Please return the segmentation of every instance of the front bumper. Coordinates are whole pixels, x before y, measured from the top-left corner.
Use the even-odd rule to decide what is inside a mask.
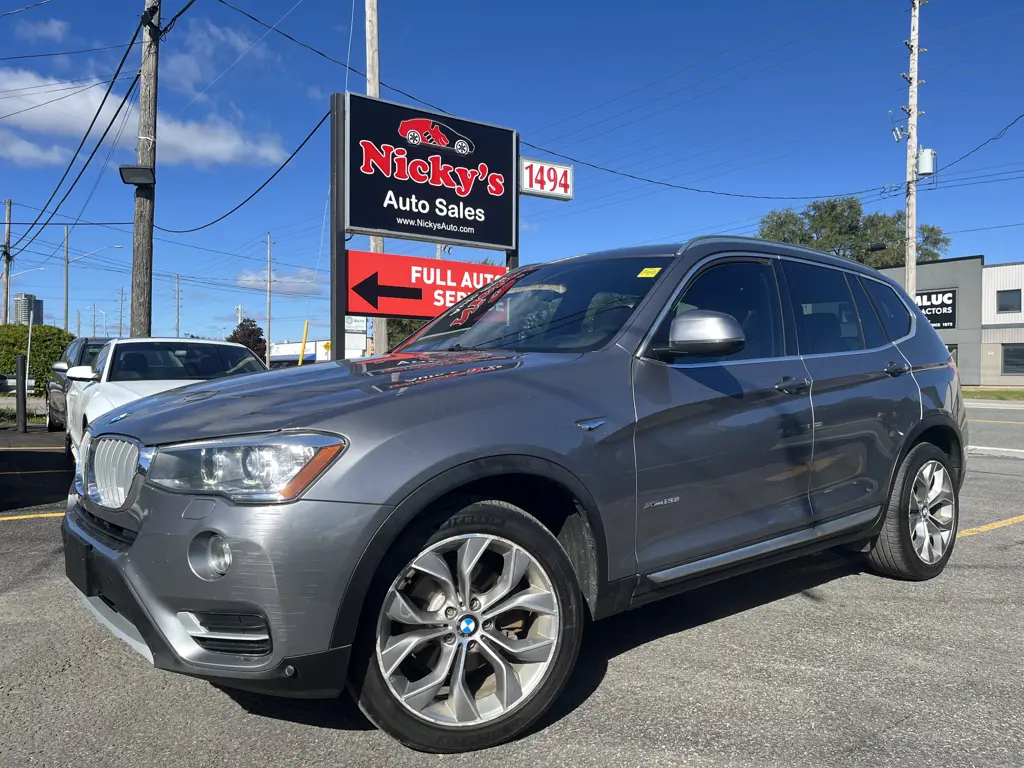
[[[305,501],[277,507],[242,508],[221,500],[203,499],[203,515],[196,520],[192,498],[145,487],[130,512],[143,521],[130,542],[112,534],[111,513],[99,518],[72,492],[62,527],[67,573],[88,609],[105,627],[159,668],[200,678],[225,686],[279,695],[314,698],[336,696],[344,687],[351,647],[331,647],[331,635],[348,579],[379,509],[363,505]],[[271,640],[269,653],[257,654],[215,652],[201,646],[178,617],[183,612],[210,612],[263,617]],[[227,539],[235,556],[227,575],[213,581],[199,578],[189,565],[188,550],[194,537],[204,532],[215,532]]]

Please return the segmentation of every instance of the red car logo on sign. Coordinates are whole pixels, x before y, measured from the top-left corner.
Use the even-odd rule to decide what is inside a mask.
[[[402,121],[399,126],[397,133],[410,144],[414,146],[426,144],[453,151],[464,156],[474,152],[474,145],[469,139],[443,124],[426,118],[416,118]]]

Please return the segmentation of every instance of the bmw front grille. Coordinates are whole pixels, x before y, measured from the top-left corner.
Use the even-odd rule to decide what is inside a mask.
[[[89,498],[96,504],[108,509],[118,509],[125,505],[139,465],[139,445],[127,439],[112,437],[102,437],[93,441],[89,447],[87,460],[88,478],[87,486]]]

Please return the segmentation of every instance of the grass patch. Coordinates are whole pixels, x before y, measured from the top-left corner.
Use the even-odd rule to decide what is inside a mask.
[[[0,408],[0,424],[17,424],[16,409]],[[27,423],[32,424],[45,424],[45,415],[28,414],[27,419]]]
[[[971,399],[995,400],[1008,401],[1024,401],[1024,389],[985,389],[974,387],[963,387],[963,392],[965,397]]]

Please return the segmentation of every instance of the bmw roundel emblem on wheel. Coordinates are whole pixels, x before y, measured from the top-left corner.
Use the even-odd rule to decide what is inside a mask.
[[[470,616],[465,616],[459,623],[458,631],[464,636],[471,636],[476,630],[477,623],[474,618]]]

